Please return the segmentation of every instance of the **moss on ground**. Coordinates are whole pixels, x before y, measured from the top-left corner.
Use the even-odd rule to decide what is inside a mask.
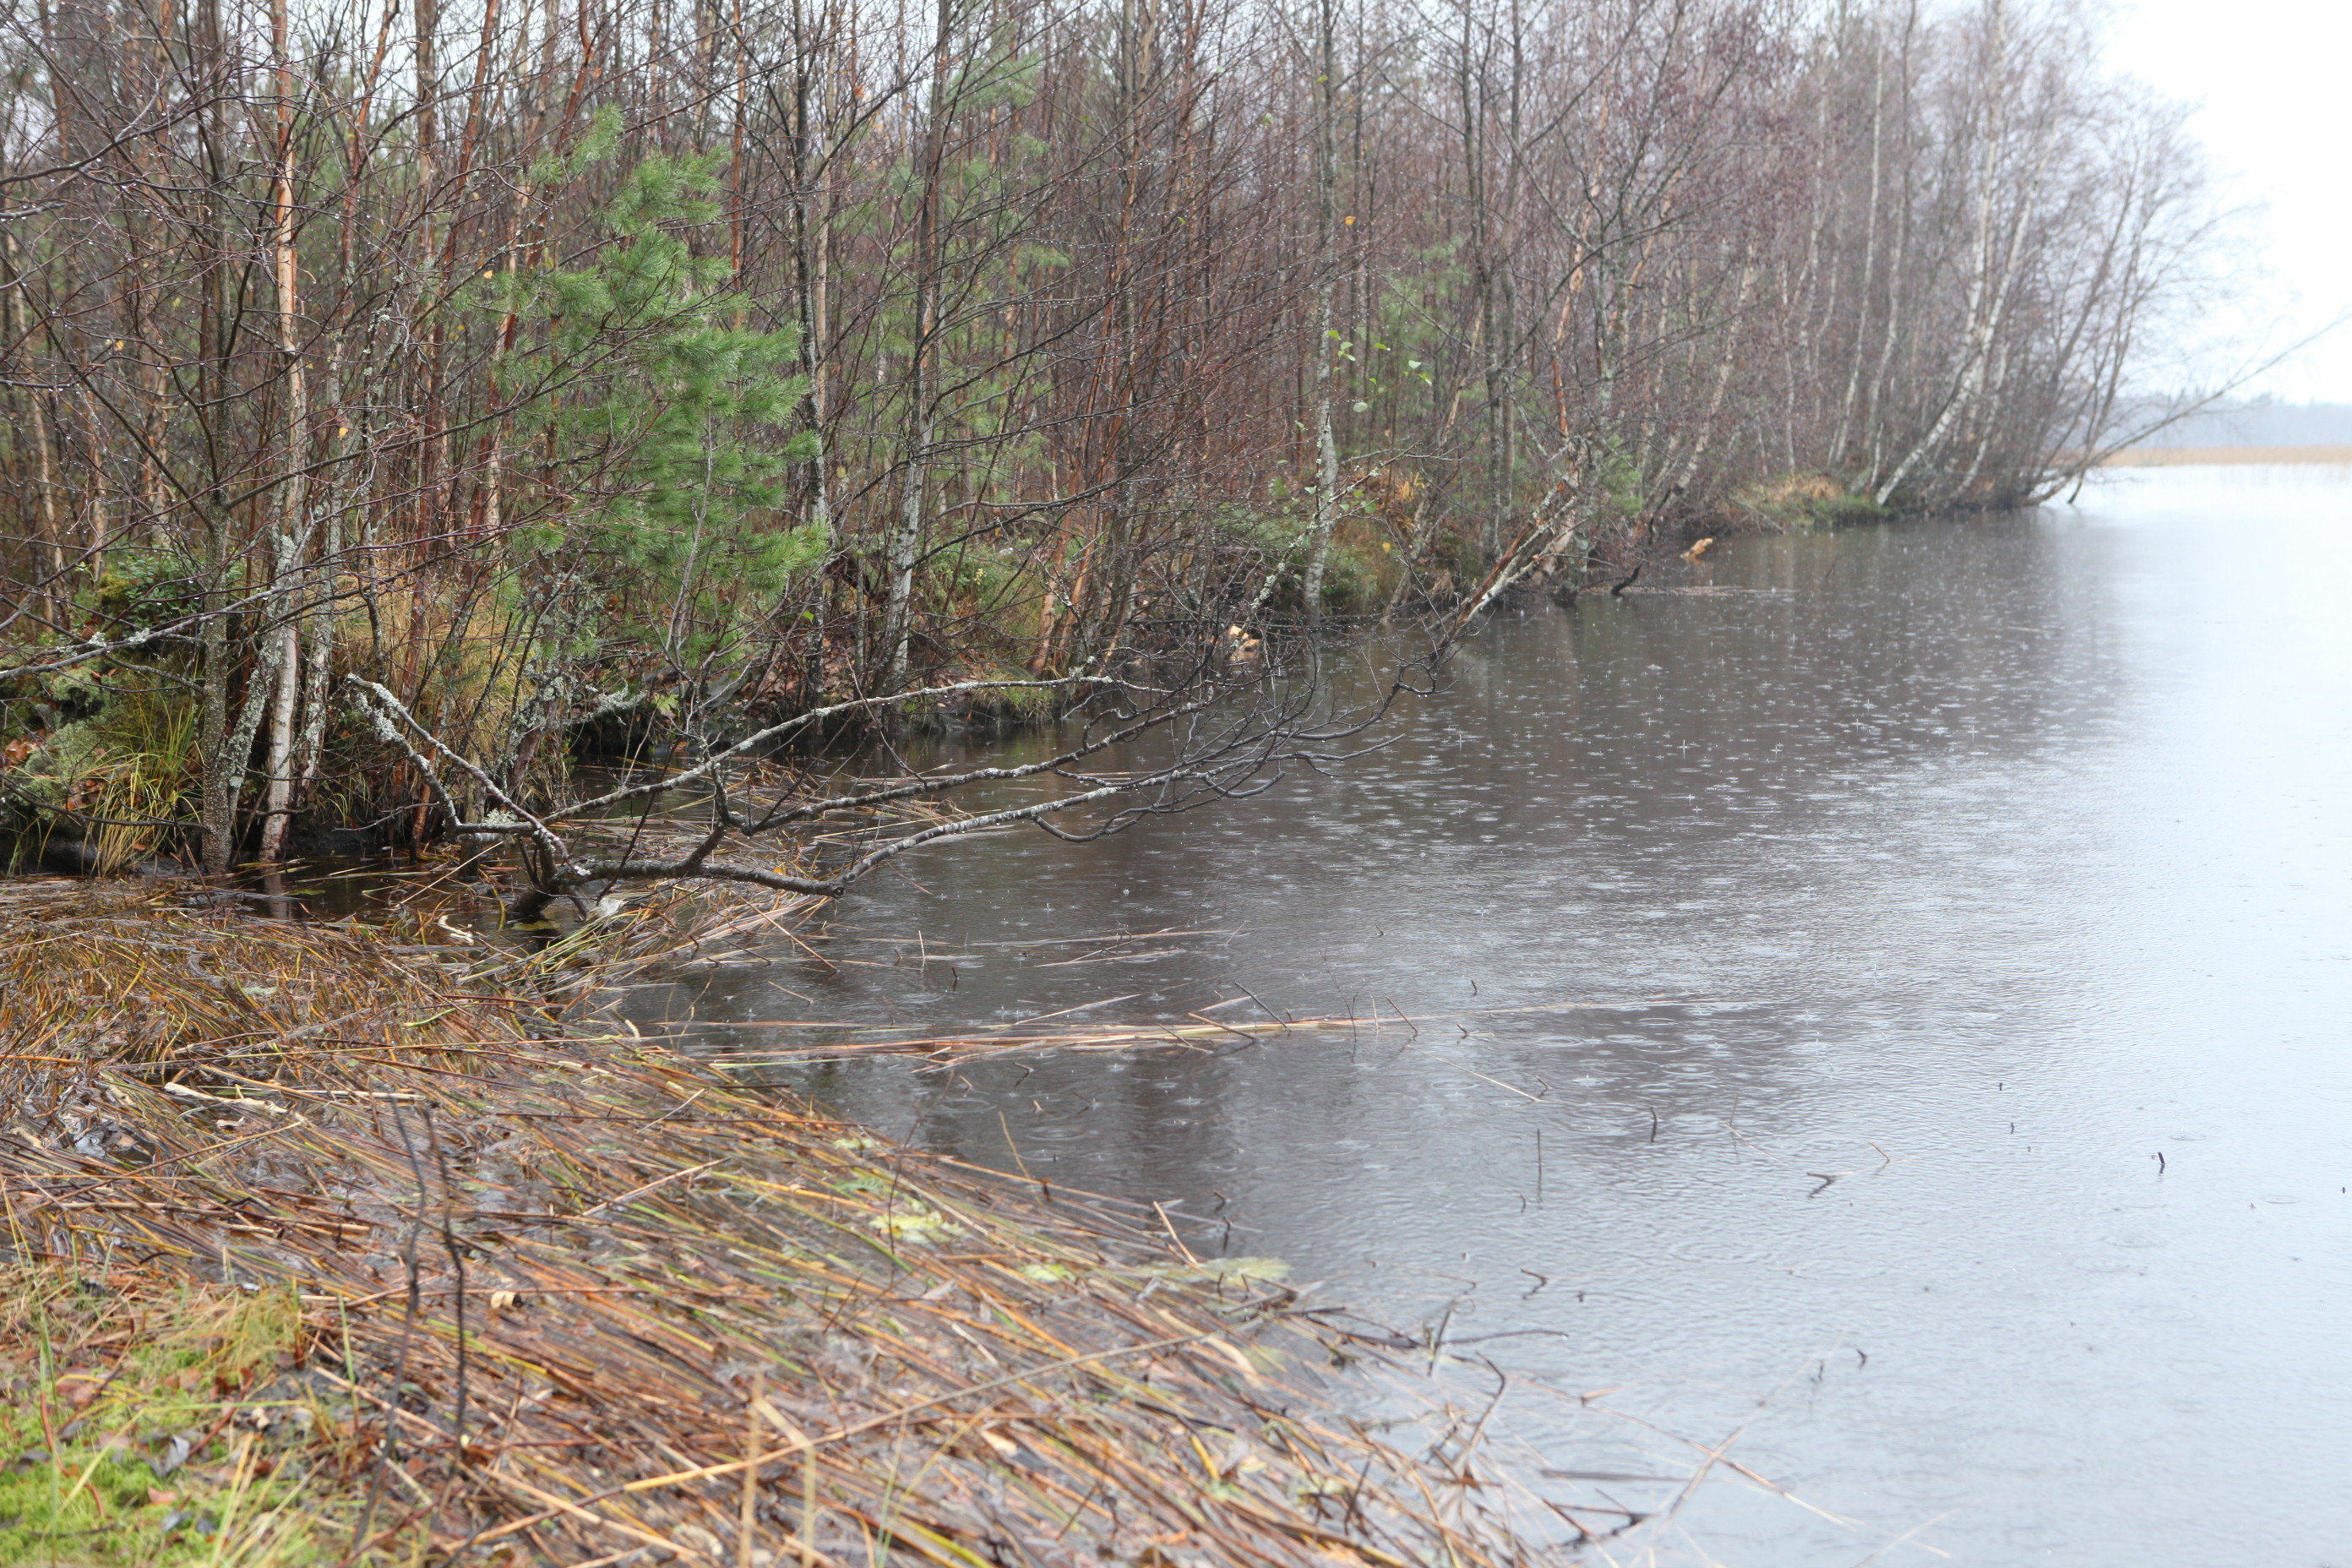
[[[303,1308],[292,1289],[205,1286],[135,1271],[87,1279],[58,1268],[16,1266],[0,1278],[0,1563],[67,1568],[295,1568],[343,1558],[364,1505],[366,1467],[346,1401],[327,1396],[305,1373],[313,1354]],[[379,1543],[374,1558],[401,1555],[396,1539]]]

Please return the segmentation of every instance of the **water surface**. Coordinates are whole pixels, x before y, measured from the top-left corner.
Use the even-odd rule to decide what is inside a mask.
[[[657,1005],[718,1021],[1006,1022],[1112,1000],[1070,1020],[1255,1016],[1355,1014],[1363,1028],[1200,1050],[1031,1057],[932,1071],[881,1060],[797,1071],[791,1080],[866,1122],[966,1159],[1171,1206],[1195,1247],[1287,1258],[1321,1296],[1489,1358],[1514,1386],[1493,1436],[1525,1466],[1680,1475],[1714,1446],[1810,1508],[1719,1468],[1650,1543],[1662,1560],[1777,1565],[1901,1563],[2287,1565],[2352,1562],[2352,1356],[2344,1341],[2352,1276],[2352,857],[2344,781],[2352,755],[2352,485],[2158,469],[2038,514],[1736,542],[1683,593],[1527,605],[1500,618],[1391,748],[1343,772],[1080,849],[1023,835],[941,848],[847,901],[836,963],[739,972]],[[1578,1483],[1648,1510],[1672,1487]],[[1060,938],[1191,931],[1114,949]]]

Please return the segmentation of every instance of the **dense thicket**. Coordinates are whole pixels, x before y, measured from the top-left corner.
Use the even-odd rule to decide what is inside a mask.
[[[2111,441],[2137,347],[2191,283],[2200,224],[2176,118],[2093,69],[2094,40],[2065,9],[1725,0],[351,0],[265,9],[212,0],[12,0],[0,131],[0,579],[19,797],[115,824],[197,820],[212,863],[301,817],[428,825],[431,759],[521,801],[587,725],[737,735],[783,715],[938,682],[1118,670],[1135,652],[1210,648],[1229,624],[1477,601],[1514,581],[1621,574],[1676,524],[2030,501]]]

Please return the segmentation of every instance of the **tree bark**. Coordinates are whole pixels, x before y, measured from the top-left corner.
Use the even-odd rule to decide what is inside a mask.
[[[887,595],[883,633],[885,689],[895,689],[905,684],[909,668],[917,570],[924,538],[937,413],[933,371],[940,288],[940,221],[955,0],[939,0],[915,245],[912,341],[905,382],[907,403],[898,513],[887,547]]]

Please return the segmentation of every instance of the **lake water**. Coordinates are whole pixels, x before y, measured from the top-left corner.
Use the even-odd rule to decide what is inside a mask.
[[[887,1059],[790,1071],[786,1079],[894,1136],[1063,1185],[1166,1203],[1195,1248],[1285,1258],[1316,1296],[1493,1363],[1512,1383],[1488,1437],[1520,1468],[1680,1477],[1717,1447],[1728,1463],[1609,1560],[1798,1565],[1922,1562],[2103,1565],[2352,1563],[2352,486],[2314,473],[2153,470],[2036,514],[1732,542],[1682,593],[1530,604],[1498,618],[1386,752],[1267,795],[1076,850],[1033,834],[940,847],[845,902],[830,972],[806,962],[722,973],[692,1005],[708,1021],[1003,1022],[1110,1001],[1055,1023],[1261,1014],[1384,1016],[1384,1026],[1114,1055],[1049,1054],[926,1069]],[[1666,1482],[1555,1479],[1559,1496],[1655,1510],[1677,1495]],[[1115,949],[1061,938],[1189,931]],[[760,1047],[760,1029],[712,1027],[699,1037]]]

